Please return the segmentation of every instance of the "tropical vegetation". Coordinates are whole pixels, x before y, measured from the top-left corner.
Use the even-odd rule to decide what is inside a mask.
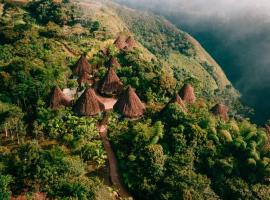
[[[108,115],[108,137],[117,158],[122,181],[135,199],[251,199],[270,199],[270,158],[269,133],[246,118],[247,108],[240,102],[238,92],[232,86],[220,68],[191,37],[162,18],[154,15],[134,12],[111,2],[101,2],[93,0],[89,2],[78,2],[43,0],[36,0],[19,4],[9,1],[0,1],[0,129],[1,133],[0,142],[0,199],[7,200],[15,196],[25,195],[31,199],[37,191],[52,199],[116,199],[115,188],[108,182],[108,158],[100,136],[97,124],[103,119],[103,115],[91,116],[78,116],[71,108],[65,107],[57,109],[48,108],[48,97],[52,88],[56,85],[63,89],[78,89],[74,101],[78,99],[79,94],[86,86],[79,86],[72,73],[74,65],[81,55],[85,55],[94,70],[94,76],[97,81],[102,79],[109,67],[108,62],[114,56],[122,67],[115,69],[125,88],[132,86],[139,97],[146,105],[146,110],[142,119],[130,120],[119,117],[119,113],[112,110]],[[169,103],[185,82],[194,86],[197,101],[193,104],[186,104],[186,109],[175,103]],[[133,36],[137,42],[137,48],[130,50],[119,50],[113,43],[119,33]],[[230,109],[228,121],[216,116],[209,111],[215,103],[225,103]]]

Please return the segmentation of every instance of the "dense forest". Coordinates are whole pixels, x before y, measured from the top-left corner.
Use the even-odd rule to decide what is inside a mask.
[[[97,199],[181,199],[185,200],[212,199],[270,199],[270,156],[269,127],[260,127],[250,122],[246,115],[250,111],[239,100],[240,95],[233,87],[217,64],[192,37],[172,25],[161,17],[133,10],[108,1],[56,1],[50,0],[18,1],[1,1],[0,6],[0,184],[0,199],[76,199],[80,200]],[[114,166],[122,182],[118,185],[112,176]],[[121,187],[128,191],[128,195],[122,195]]]

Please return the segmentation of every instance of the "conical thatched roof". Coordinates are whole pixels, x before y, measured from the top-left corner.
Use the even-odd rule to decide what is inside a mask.
[[[79,74],[79,78],[77,80],[78,83],[81,87],[82,84],[91,85],[94,83],[93,77],[92,79],[91,77],[87,72],[83,72],[80,76]]]
[[[93,73],[92,72],[92,69],[90,64],[89,63],[87,59],[83,54],[77,62],[73,71],[74,71],[75,74],[79,76],[83,74],[85,72],[89,74]]]
[[[136,43],[135,39],[133,37],[129,36],[126,41],[126,49],[130,50],[136,47],[137,44]]]
[[[123,84],[113,69],[114,68],[110,68],[107,72],[105,76],[101,82],[99,89],[100,93],[108,95],[117,94],[118,94],[122,91],[123,87]]]
[[[116,39],[114,43],[115,47],[121,50],[125,48],[127,46],[126,41],[126,36],[122,35],[119,35]]]
[[[210,110],[214,115],[218,116],[224,120],[228,120],[229,119],[228,114],[229,108],[226,106],[222,104],[217,104]]]
[[[120,63],[119,63],[117,58],[115,57],[111,57],[109,61],[109,67],[113,67],[117,68],[121,67]]]
[[[181,89],[179,93],[181,98],[186,102],[191,104],[195,102],[196,101],[196,97],[194,93],[194,88],[189,84],[185,84]]]
[[[73,109],[78,115],[83,116],[91,116],[96,115],[100,113],[105,110],[105,108],[102,102],[100,101],[95,92],[94,89],[90,88],[89,88],[84,91],[84,92],[79,98],[75,104]]]
[[[51,93],[49,97],[49,107],[53,109],[57,109],[61,107],[62,106],[69,106],[71,103],[71,99],[70,99],[66,96],[64,94],[58,86],[54,86],[56,87],[53,87]]]
[[[178,94],[175,94],[175,95],[171,100],[169,103],[176,103],[182,107],[184,111],[187,111],[185,105],[185,103],[184,102]]]
[[[119,99],[115,105],[114,108],[124,115],[125,117],[130,118],[136,118],[140,117],[144,114],[145,108],[144,104],[141,101],[135,92],[130,86],[123,94]]]

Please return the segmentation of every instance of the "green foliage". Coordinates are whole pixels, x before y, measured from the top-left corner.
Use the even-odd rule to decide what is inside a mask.
[[[261,200],[268,199],[270,194],[270,187],[267,185],[261,184],[257,184],[253,186],[252,187],[252,191],[255,196],[259,199]]]
[[[45,132],[47,132],[49,136],[49,137],[62,140],[64,142],[74,147],[78,147],[79,144],[82,140],[89,141],[98,136],[98,130],[97,132],[96,124],[97,120],[96,119],[83,117],[82,118],[69,114],[66,116],[61,117],[63,118],[55,118],[48,122]]]
[[[188,106],[189,113],[184,113],[178,104],[169,104],[161,113],[156,123],[146,120],[138,122],[130,122],[127,128],[121,125],[112,131],[111,140],[115,147],[122,171],[122,175],[125,182],[137,198],[142,199],[175,199],[179,197],[183,199],[254,199],[255,192],[251,193],[251,188],[257,191],[262,190],[262,197],[268,194],[269,184],[268,186],[269,172],[269,151],[265,151],[263,147],[266,143],[268,139],[264,130],[259,128],[244,119],[240,122],[233,120],[225,122],[211,115],[208,111],[207,107],[199,105],[194,105]],[[163,136],[158,140],[153,139],[154,132],[161,132]],[[128,160],[122,163],[121,160]]]
[[[119,162],[119,168],[124,182],[136,199],[180,199],[186,200],[195,199],[269,199],[269,180],[270,166],[269,141],[264,129],[260,128],[246,120],[237,120],[239,116],[237,112],[230,113],[237,118],[224,122],[209,113],[209,105],[223,101],[232,108],[238,107],[245,112],[239,101],[235,96],[233,88],[229,85],[222,89],[218,89],[221,81],[213,66],[207,62],[202,63],[196,55],[195,48],[187,35],[159,18],[136,15],[136,12],[129,12],[125,19],[127,27],[134,32],[136,39],[155,55],[152,55],[144,49],[140,47],[131,51],[120,51],[113,45],[109,45],[109,55],[105,56],[100,51],[91,58],[91,65],[98,67],[95,76],[100,79],[106,73],[110,56],[117,57],[122,67],[115,70],[125,86],[131,85],[142,100],[146,102],[148,111],[143,119],[137,121],[119,120],[115,112],[109,115],[108,133]],[[0,140],[0,199],[9,199],[11,194],[19,194],[23,191],[34,192],[38,191],[46,193],[50,199],[95,199],[103,186],[100,179],[89,173],[87,165],[92,165],[96,168],[103,167],[107,158],[96,126],[100,118],[75,116],[69,108],[57,110],[48,109],[44,103],[52,86],[57,84],[61,87],[77,87],[77,83],[70,79],[71,71],[68,66],[74,65],[77,52],[97,52],[107,39],[106,29],[101,29],[102,20],[98,19],[92,21],[80,13],[75,4],[67,1],[61,2],[50,0],[38,0],[30,3],[26,9],[6,4],[0,17],[0,128],[12,139],[17,136],[18,141],[16,145],[9,137]],[[190,83],[195,87],[197,96],[206,99],[192,105],[186,105],[189,112],[184,112],[178,104],[165,105],[184,83]],[[199,76],[196,70],[201,67],[212,79]],[[210,91],[205,80],[213,80],[215,88]],[[125,16],[124,12],[118,11],[119,17]],[[176,55],[179,62],[175,61],[172,55]],[[151,61],[143,57],[154,57]],[[164,105],[163,111],[159,112]]]
[[[11,193],[9,189],[9,184],[10,184],[12,179],[11,178],[10,176],[6,175],[1,175],[0,173],[0,199],[3,200],[9,200],[10,198]]]
[[[124,52],[119,55],[122,66],[118,71],[119,76],[125,85],[130,85],[136,89],[138,94],[143,100],[147,101],[151,101],[151,99],[157,101],[161,102],[165,100],[167,96],[173,95],[176,83],[173,77],[164,67],[161,63],[155,62],[150,62],[142,61],[138,51],[133,51],[131,52]],[[145,91],[149,91],[150,89],[152,97],[149,100],[149,94],[145,93]]]
[[[2,74],[4,73],[7,75],[1,77],[1,91],[5,94],[16,103],[21,106],[25,108],[31,103],[35,104],[40,97],[46,98],[44,97],[49,93],[49,89],[53,86],[48,84],[48,85],[43,83],[47,81],[53,83],[49,80],[56,80],[59,76],[59,70],[55,69],[51,65],[51,69],[47,68],[48,69],[41,68],[36,65],[33,65],[33,63],[27,63],[23,60],[19,60],[14,62],[13,62],[3,69]]]
[[[96,199],[95,196],[96,191],[98,190],[101,185],[100,181],[97,179],[93,179],[93,180],[86,178],[75,178],[75,180],[68,180],[59,185],[57,185],[54,189],[55,191],[52,196],[55,198],[60,199],[72,199],[89,200]]]
[[[103,166],[105,163],[107,156],[105,151],[103,147],[103,143],[100,141],[96,140],[96,141],[89,142],[83,146],[80,150],[79,154],[80,154],[84,161],[93,161],[98,164],[96,165],[98,166]]]
[[[78,117],[74,115],[71,111],[67,110],[57,110],[57,111],[45,108],[41,105],[38,109],[37,117],[35,125],[35,130],[34,132],[37,138],[48,137],[46,138],[55,139],[71,148],[73,153],[80,156],[84,161],[91,161],[96,163],[97,167],[103,166],[107,157],[101,141],[97,140],[99,136],[98,132],[97,127],[98,118]]]
[[[177,199],[177,198],[185,200],[192,199],[209,199],[214,200],[219,198],[213,191],[210,187],[211,180],[204,175],[195,172],[193,168],[192,159],[195,157],[189,151],[184,154],[177,154],[170,158],[167,163],[166,170],[166,177],[164,181],[164,185],[161,189],[160,195],[159,199]]]
[[[12,59],[13,55],[12,56],[13,47],[10,45],[0,45],[0,59],[2,63],[6,63],[7,62],[11,59]]]
[[[33,14],[35,14],[38,20],[43,23],[47,23],[50,21],[52,21],[58,24],[62,25],[66,24],[72,20],[72,11],[69,10],[68,7],[66,7],[64,3],[57,2],[52,0],[38,0],[30,3],[29,8]]]
[[[171,51],[176,51],[188,56],[192,56],[195,55],[194,47],[188,40],[186,35],[182,32],[178,30],[173,26],[169,24],[161,18],[156,16],[152,16],[148,14],[142,14],[141,12],[139,16],[137,13],[127,12],[123,11],[125,10],[120,10],[119,15],[124,18],[129,27],[136,35],[141,43],[148,49],[153,53],[157,55],[168,56]]]
[[[46,192],[51,197],[58,198],[72,197],[82,199],[90,199],[94,196],[95,188],[99,183],[95,181],[96,185],[94,185],[94,181],[85,176],[85,167],[82,161],[77,157],[68,156],[58,147],[54,147],[49,150],[42,150],[39,145],[35,143],[30,143],[22,146],[10,156],[9,173],[16,177],[13,187],[17,188],[17,192],[28,187],[29,190],[35,190],[34,186],[38,185],[42,186],[42,191]]]
[[[19,144],[22,141],[26,134],[26,127],[23,117],[24,119],[24,114],[20,108],[14,105],[10,104],[4,103],[0,101],[0,129],[4,130],[6,137],[11,136],[12,138],[16,137]]]
[[[100,27],[100,22],[98,21],[94,21],[92,25],[90,30],[93,32],[98,31]]]

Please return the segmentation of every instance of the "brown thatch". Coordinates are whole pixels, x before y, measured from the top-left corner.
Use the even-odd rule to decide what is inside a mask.
[[[76,113],[81,116],[91,116],[96,115],[100,113],[105,110],[105,108],[104,104],[100,101],[95,92],[94,89],[90,88],[89,88],[84,91],[84,92],[80,97],[75,104],[73,109],[75,113]]]
[[[117,68],[121,67],[120,63],[119,63],[117,58],[115,57],[111,57],[109,61],[109,67],[112,67]]]
[[[144,104],[141,101],[135,92],[133,88],[129,87],[119,99],[115,105],[114,106],[115,109],[117,110],[125,116],[125,117],[130,118],[138,118],[142,116],[144,114],[145,108]]]
[[[86,85],[90,85],[90,86],[94,84],[94,80],[87,72],[83,72],[80,76],[79,74],[79,78],[77,80],[78,83],[81,87],[84,83]]]
[[[185,84],[181,89],[179,93],[181,98],[186,102],[191,104],[195,103],[196,99],[196,97],[194,93],[194,88],[189,84]]]
[[[107,72],[105,76],[101,82],[100,85],[99,90],[101,94],[110,95],[119,94],[121,93],[123,88],[123,84],[113,69],[114,68],[110,68]]]
[[[135,39],[133,37],[129,36],[126,41],[126,49],[130,50],[136,47],[137,45]]]
[[[219,117],[224,120],[228,120],[229,119],[228,114],[229,108],[226,106],[222,104],[217,104],[210,110],[215,116],[219,116]]]
[[[86,73],[91,74],[93,70],[92,70],[91,66],[88,61],[86,57],[83,54],[77,62],[73,71],[74,71],[74,73],[78,76],[83,75],[81,74]]]
[[[115,47],[121,50],[125,48],[127,46],[126,41],[126,37],[123,35],[119,35],[115,41],[114,43]]]
[[[71,104],[71,99],[70,99],[66,96],[65,95],[58,86],[54,86],[56,87],[53,87],[49,98],[49,107],[53,109],[57,109],[63,106],[70,106]]]
[[[178,94],[176,94],[171,100],[169,103],[175,103],[181,106],[181,109],[182,107],[184,111],[187,111],[186,107],[184,102]]]

